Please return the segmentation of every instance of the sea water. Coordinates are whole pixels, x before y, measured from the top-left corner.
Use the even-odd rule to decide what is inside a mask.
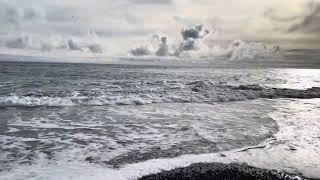
[[[135,179],[144,175],[178,167],[184,167],[196,162],[230,162],[245,163],[262,168],[282,170],[292,173],[302,174],[307,177],[319,178],[320,158],[320,76],[319,66],[310,69],[317,61],[303,65],[303,61],[298,62],[294,59],[289,63],[273,61],[257,62],[217,62],[190,60],[173,61],[165,60],[142,60],[120,59],[118,63],[100,64],[80,64],[0,61],[0,180],[24,179]],[[40,61],[28,56],[31,61]]]

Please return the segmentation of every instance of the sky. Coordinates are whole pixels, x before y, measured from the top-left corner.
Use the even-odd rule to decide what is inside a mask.
[[[168,35],[172,41],[180,39],[182,28],[202,23],[214,32],[209,43],[217,43],[239,39],[247,41],[258,41],[278,44],[287,48],[320,48],[320,0],[52,0],[48,1],[40,0],[0,0],[0,53],[22,50],[43,51],[49,52],[62,51],[81,51],[91,53],[122,53],[127,51],[135,45],[147,40],[154,32],[161,32]]]

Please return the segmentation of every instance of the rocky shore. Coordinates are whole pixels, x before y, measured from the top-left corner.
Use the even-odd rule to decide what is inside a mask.
[[[138,180],[305,180],[303,179],[309,180],[306,178],[304,178],[297,175],[293,175],[278,171],[274,170],[267,170],[253,167],[243,164],[233,164],[211,163],[197,163],[199,164],[194,164],[184,168],[180,168],[174,169],[170,171],[164,171],[160,173],[156,174],[148,175],[141,178]]]

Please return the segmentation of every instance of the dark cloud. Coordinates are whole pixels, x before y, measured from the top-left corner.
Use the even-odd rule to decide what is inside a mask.
[[[142,56],[151,55],[152,53],[148,47],[140,46],[141,47],[134,48],[130,50],[130,53],[135,56]]]
[[[103,53],[104,52],[103,47],[99,44],[96,43],[89,45],[88,48],[92,53]]]
[[[168,37],[164,36],[160,38],[160,42],[158,50],[156,51],[156,55],[159,56],[168,56],[169,54],[169,48],[167,42],[167,38]]]
[[[4,2],[0,2],[0,20],[3,27],[3,24],[19,24],[20,20],[23,15],[23,12],[18,8],[14,6],[10,5],[9,4]]]
[[[70,50],[82,50],[81,45],[76,41],[72,39],[69,39],[67,43]]]
[[[303,16],[301,21],[291,26],[288,30],[290,32],[300,31],[309,32],[315,32],[320,34],[320,3],[318,2],[313,1],[309,3],[308,4],[307,13],[304,17]]]
[[[44,18],[45,14],[40,8],[34,8],[36,7],[30,8],[24,8],[16,6],[15,5],[4,2],[0,2],[0,21],[2,24],[2,26],[7,25],[20,25],[24,23],[28,23]]]
[[[269,9],[264,12],[264,16],[276,23],[274,30],[285,30],[285,31],[290,33],[294,32],[311,33],[320,34],[320,3],[315,1],[311,1],[307,2],[306,7],[303,14],[301,15],[286,16],[282,16],[278,14],[279,12],[274,9]]]
[[[292,21],[299,20],[301,17],[297,15],[298,16],[289,16],[285,17],[278,15],[277,16],[277,11],[275,9],[271,8],[269,9],[268,9],[262,14],[266,17],[274,21],[281,22],[288,22]]]
[[[174,46],[177,45],[177,47],[171,47],[171,45],[169,50],[168,40],[168,36],[165,35],[161,33],[157,33],[153,35],[152,40],[157,43],[156,44],[155,51],[153,52],[151,51],[153,50],[148,47],[150,46],[141,46],[137,48],[131,49],[130,53],[135,56],[140,56],[149,55],[153,54],[157,56],[179,56],[183,53],[187,51],[196,51],[200,49],[201,49],[202,42],[203,38],[209,34],[209,30],[204,27],[205,26],[201,24],[199,25],[198,25],[187,28],[182,29],[181,33],[182,39],[181,43],[180,41],[174,43]]]
[[[6,47],[11,48],[20,49],[24,49],[28,47],[30,43],[30,38],[27,36],[23,36],[25,37],[19,37],[15,39],[7,41],[6,43]]]
[[[204,25],[199,25],[189,28],[187,28],[183,29],[181,33],[184,40],[187,40],[191,38],[194,39],[198,39],[203,37],[207,35],[208,33],[209,35],[209,30],[206,29],[202,26]]]
[[[207,29],[201,24],[199,25],[193,26],[189,28],[184,28],[181,32],[181,33],[183,40],[180,44],[178,49],[175,51],[175,55],[178,56],[183,52],[185,51],[189,51],[198,50],[200,49],[201,39],[202,39],[210,33],[211,32]]]
[[[53,47],[53,45],[49,43],[45,43],[41,44],[41,50],[44,51],[50,51],[54,49],[56,47]]]

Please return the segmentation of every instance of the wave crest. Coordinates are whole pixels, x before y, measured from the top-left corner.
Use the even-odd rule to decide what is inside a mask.
[[[74,91],[70,93],[63,93],[59,92],[53,93],[36,93],[32,92],[21,95],[13,94],[6,96],[0,96],[0,107],[17,107],[58,106],[93,106],[116,105],[141,105],[155,103],[211,103],[218,102],[241,101],[262,98],[272,99],[277,98],[292,98],[301,99],[320,98],[320,87],[315,87],[304,90],[293,89],[271,88],[264,87],[257,85],[243,85],[237,86],[217,85],[209,81],[197,81],[194,82],[183,84],[182,87],[168,87],[160,85],[157,89],[153,88],[143,90],[141,89],[137,90],[129,89],[131,90],[119,89],[111,92],[95,91]]]

